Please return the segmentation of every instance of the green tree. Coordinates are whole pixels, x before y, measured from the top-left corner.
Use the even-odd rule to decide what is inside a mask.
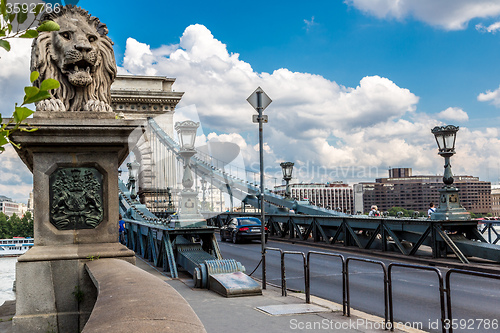
[[[30,212],[28,212],[20,219],[19,228],[17,232],[17,235],[21,237],[34,237],[34,221],[32,216]]]
[[[12,3],[7,0],[0,0],[0,46],[8,52],[12,49],[8,39],[17,38],[25,38],[32,39],[38,37],[39,32],[46,31],[59,31],[59,25],[52,21],[39,22],[44,9],[45,4],[39,4],[33,9],[26,3]],[[46,79],[41,84],[40,88],[29,86],[24,88],[25,95],[23,101],[20,105],[16,102],[12,117],[4,122],[0,113],[0,154],[5,150],[5,145],[10,143],[17,147],[19,147],[10,140],[10,136],[13,132],[18,130],[25,131],[32,131],[36,130],[23,122],[34,112],[25,106],[51,97],[50,90],[59,88],[59,81],[52,79]],[[33,10],[34,16],[33,20],[24,28],[25,23],[31,10]],[[39,73],[35,71],[30,74],[30,81],[33,82],[38,78]],[[32,27],[37,26],[37,28]]]
[[[398,211],[403,213],[402,217],[411,217],[413,211],[411,211],[401,207],[393,207],[388,210],[389,214],[389,216],[397,216]]]
[[[27,212],[22,218],[14,214],[9,218],[6,214],[0,213],[0,238],[27,237],[33,237],[34,230],[33,229],[33,219],[30,212]]]
[[[12,230],[12,226],[11,226],[9,217],[3,213],[0,212],[0,238],[12,238],[12,233],[11,235]]]

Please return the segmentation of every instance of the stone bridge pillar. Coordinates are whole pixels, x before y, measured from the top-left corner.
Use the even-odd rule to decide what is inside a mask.
[[[128,154],[129,134],[142,122],[135,120],[114,119],[114,113],[67,112],[61,113],[50,113],[50,117],[36,117],[30,123],[39,129],[32,133],[17,132],[13,137],[14,141],[22,146],[18,154],[33,173],[34,197],[34,247],[18,259],[16,270],[17,303],[13,326],[14,332],[80,332],[91,313],[96,297],[96,291],[84,268],[85,262],[102,258],[121,258],[135,264],[134,253],[118,242],[118,168]]]

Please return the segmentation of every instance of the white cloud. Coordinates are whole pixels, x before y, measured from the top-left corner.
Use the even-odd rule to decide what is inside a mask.
[[[437,116],[439,119],[455,121],[463,122],[469,120],[469,117],[467,113],[460,108],[456,107],[450,107],[445,110],[444,110],[437,114]]]
[[[314,26],[319,24],[318,23],[314,21],[314,15],[313,17],[312,15],[311,20],[303,19],[305,20],[303,20],[306,26],[305,28],[309,33],[310,29]]]
[[[436,153],[436,146],[430,129],[444,123],[416,109],[419,97],[387,78],[375,75],[361,78],[357,87],[348,87],[318,75],[296,72],[281,68],[269,73],[256,73],[249,63],[242,61],[237,53],[232,53],[202,25],[192,25],[186,29],[178,44],[152,49],[148,44],[129,38],[120,72],[144,75],[161,75],[177,78],[173,89],[186,92],[175,114],[175,121],[189,119],[202,122],[197,143],[203,144],[207,141],[233,142],[242,149],[236,166],[258,170],[258,126],[250,121],[255,112],[245,99],[260,85],[273,100],[265,113],[269,115],[269,123],[264,125],[265,159],[266,173],[280,179],[279,161],[293,161],[303,180],[329,181],[342,179],[348,181],[372,180],[377,177],[386,176],[386,168],[390,166],[413,167],[415,173],[431,173],[442,172],[442,160]],[[498,130],[485,128],[479,133],[472,133],[466,128],[461,128],[458,139],[457,154],[454,158],[454,173],[486,176],[485,165],[496,166],[500,161],[500,157],[491,156],[491,148],[500,149]],[[18,55],[26,65],[19,65],[19,71],[25,71],[28,78],[28,49]],[[444,116],[451,114],[457,119],[465,119],[466,113],[458,109],[443,112]],[[9,186],[3,177],[0,181],[0,194],[10,193]],[[1,87],[8,87],[7,81],[17,75],[17,71],[9,71],[9,75],[0,81]],[[14,176],[19,166],[11,164],[5,169]],[[16,89],[21,91],[24,84],[16,81]],[[9,95],[3,105],[13,99]],[[3,163],[5,155],[0,155]]]
[[[131,39],[127,45],[138,50],[127,50],[125,55],[133,55],[125,62],[123,70],[136,74],[145,74],[148,70],[160,75],[176,77],[175,90],[185,92],[181,105],[196,105],[196,109],[203,127],[207,130],[207,139],[234,142],[240,146],[245,165],[258,169],[257,126],[250,121],[255,112],[245,99],[260,85],[273,100],[265,113],[269,115],[269,123],[264,125],[265,155],[265,165],[279,170],[279,161],[288,160],[295,162],[305,178],[320,180],[350,179],[355,181],[361,170],[376,170],[365,174],[370,179],[385,175],[387,166],[407,166],[415,168],[416,172],[433,173],[442,172],[442,161],[436,153],[435,142],[429,129],[444,123],[416,110],[419,98],[406,88],[400,87],[389,79],[375,75],[361,78],[358,87],[347,87],[318,75],[290,71],[284,67],[269,73],[256,73],[248,63],[239,59],[239,54],[228,52],[226,45],[215,39],[208,29],[201,25],[193,25],[186,29],[178,45],[165,46],[160,49],[152,49],[147,45]],[[474,151],[478,161],[492,161],[488,150],[468,134],[462,150]],[[467,113],[457,108],[443,111],[441,119],[467,120]],[[457,154],[455,164],[459,165],[466,155]],[[465,170],[457,167],[455,171]]]
[[[497,107],[500,107],[500,87],[493,91],[489,90],[484,93],[480,93],[477,98],[478,101],[485,102],[489,102]]]
[[[7,52],[2,48],[0,48],[0,101],[0,114],[4,117],[10,117],[14,110],[14,103],[22,103],[24,95],[23,87],[29,85],[30,68],[31,40],[19,39],[9,39],[11,46],[11,51]]]
[[[0,160],[2,164],[2,172],[0,172],[0,194],[8,197],[12,199],[16,202],[20,202],[27,203],[27,200],[32,189],[32,174],[19,158],[12,146],[6,144],[6,149],[0,156]]]
[[[499,29],[500,31],[500,22],[495,22],[487,27],[480,23],[476,25],[476,30],[486,33],[486,32],[495,34]]]
[[[426,0],[344,0],[344,2],[355,7],[360,10],[380,18],[394,18],[398,20],[402,20],[407,17],[412,17],[427,23],[431,25],[440,27],[446,30],[460,30],[466,28],[469,21],[475,18],[490,18],[500,15],[500,1],[496,0]]]

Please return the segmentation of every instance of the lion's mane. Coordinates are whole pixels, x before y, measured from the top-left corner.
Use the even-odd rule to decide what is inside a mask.
[[[63,73],[57,64],[52,58],[51,54],[54,35],[59,32],[41,32],[37,38],[33,41],[32,48],[31,71],[37,71],[41,74],[34,84],[37,88],[44,79],[50,78],[57,79],[60,83],[60,88],[53,91],[53,98],[61,101],[64,105],[66,111],[78,111],[87,110],[87,103],[90,101],[94,103],[99,102],[104,102],[108,111],[111,111],[110,105],[111,101],[110,88],[116,76],[117,71],[111,39],[107,36],[108,30],[105,24],[101,23],[99,19],[90,15],[88,12],[79,7],[68,5],[64,7],[59,7],[61,10],[57,13],[53,12],[42,17],[41,21],[50,20],[56,21],[69,15],[74,16],[76,14],[88,23],[89,26],[94,28],[99,37],[97,47],[98,58],[92,76],[92,82],[85,87],[77,87],[70,83],[68,76]]]

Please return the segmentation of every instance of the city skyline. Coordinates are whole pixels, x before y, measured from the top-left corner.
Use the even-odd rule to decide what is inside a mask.
[[[108,25],[120,74],[159,75],[177,78],[173,89],[186,92],[178,107],[177,119],[197,117],[203,128],[199,133],[199,145],[208,140],[234,142],[240,146],[242,165],[250,168],[258,159],[257,126],[250,121],[254,111],[245,99],[260,85],[274,101],[265,112],[269,116],[269,123],[265,125],[266,165],[279,174],[279,161],[294,161],[297,169],[310,165],[327,170],[326,175],[337,174],[338,179],[314,178],[303,181],[328,181],[343,180],[349,183],[384,177],[389,167],[412,167],[415,174],[442,174],[442,160],[437,154],[437,147],[430,131],[434,126],[450,123],[461,126],[457,136],[457,153],[452,160],[454,174],[475,175],[496,185],[500,176],[500,158],[492,153],[500,148],[499,116],[500,96],[500,67],[496,66],[499,53],[500,1],[408,1],[383,0],[375,2],[358,0],[320,2],[312,4],[289,0],[286,7],[275,0],[264,4],[236,5],[230,1],[177,3],[148,2],[148,8],[127,0],[119,4],[82,0],[78,4]],[[22,100],[22,88],[28,84],[30,41],[13,41],[12,52],[0,51],[0,113],[5,117],[11,116],[14,103]],[[31,175],[11,148],[1,155],[3,170],[0,179],[0,193],[18,200],[28,197],[32,182]],[[377,170],[378,174],[363,178],[354,172],[346,174],[334,170],[358,170],[363,168]]]

